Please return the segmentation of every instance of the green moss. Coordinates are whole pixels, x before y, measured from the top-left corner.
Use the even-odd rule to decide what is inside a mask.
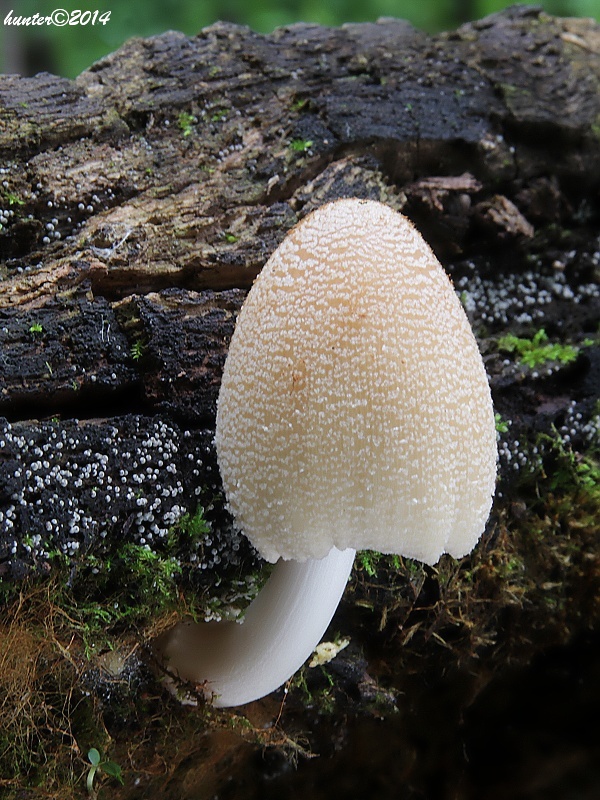
[[[597,504],[600,511],[600,465],[598,448],[592,447],[585,455],[575,451],[565,444],[559,433],[555,430],[553,435],[542,434],[539,439],[541,444],[549,445],[552,456],[551,469],[548,469],[545,475],[549,488],[553,492],[560,492],[583,491],[593,503]]]
[[[79,740],[90,734],[96,742],[106,741],[106,733],[93,699],[79,682],[87,664],[79,650],[79,622],[55,601],[61,591],[54,580],[42,589],[26,581],[21,584],[18,596],[10,606],[3,611],[4,626],[0,628],[0,773],[0,783],[9,798],[11,787],[16,795],[19,788],[44,787],[46,797],[67,798],[75,796],[73,788],[78,781],[81,770]]]
[[[206,520],[204,514],[204,508],[199,505],[193,514],[184,514],[179,521],[175,529],[180,531],[195,542],[202,536],[210,531],[210,525]]]
[[[498,346],[501,351],[514,354],[520,363],[533,368],[549,361],[555,361],[565,364],[575,361],[579,353],[579,349],[571,345],[565,345],[558,343],[550,343],[543,327],[531,339],[521,338],[509,333],[498,340]]]
[[[379,552],[370,550],[358,551],[355,568],[363,572],[370,578],[374,577],[380,568],[400,570],[401,566],[401,558],[397,555],[386,555]]]
[[[303,666],[292,678],[288,686],[288,691],[297,691],[302,699],[303,705],[316,707],[321,714],[330,715],[336,712],[337,707],[334,686],[334,681],[330,673],[325,666],[314,668]],[[317,673],[314,678],[312,674],[316,668]]]
[[[123,694],[125,706],[118,714],[121,726],[130,715],[140,714],[148,723],[141,699],[135,696],[135,679],[104,672],[107,657],[125,663],[130,655],[183,615],[203,616],[206,606],[197,596],[184,597],[181,591],[182,574],[186,567],[179,555],[200,542],[209,529],[202,506],[182,518],[162,544],[154,549],[128,542],[98,554],[83,553],[75,563],[59,552],[49,554],[50,576],[44,583],[34,576],[15,585],[0,580],[0,597],[4,624],[0,628],[0,786],[20,788],[42,785],[55,798],[82,796],[75,787],[85,781],[85,754],[92,747],[106,754],[112,741],[105,727],[104,708],[97,698],[108,691],[112,710]]]
[[[182,131],[184,137],[188,137],[193,132],[193,126],[197,124],[198,120],[196,116],[188,112],[183,111],[179,114],[178,121],[178,126]]]
[[[184,570],[190,567],[181,560],[181,553],[200,549],[203,536],[210,530],[201,505],[194,513],[184,515],[163,542],[153,547],[126,542],[104,554],[85,553],[75,562],[59,552],[49,552],[49,562],[53,579],[48,588],[53,605],[66,613],[79,636],[86,655],[110,646],[114,638],[125,635],[142,636],[163,617],[173,614],[199,613],[200,601],[192,595],[186,599],[182,597],[180,586]],[[0,579],[0,598],[5,606],[14,600],[22,589]]]
[[[600,463],[596,445],[583,454],[572,449],[556,431],[551,436],[544,434],[539,437],[539,446],[545,446],[546,453],[542,467],[519,488],[519,495],[532,497],[520,515],[512,522],[511,538],[515,549],[510,553],[509,563],[515,565],[510,577],[528,615],[548,638],[566,636],[580,618],[592,626],[600,620],[597,587],[599,560],[597,547],[598,521],[600,517]],[[524,631],[524,638],[528,637],[531,631]],[[502,574],[507,576],[506,567]]]

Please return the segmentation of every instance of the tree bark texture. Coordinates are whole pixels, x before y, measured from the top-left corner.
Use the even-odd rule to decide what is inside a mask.
[[[129,392],[129,412],[169,412],[183,421],[212,420],[220,372],[235,309],[263,263],[297,219],[326,200],[347,194],[380,198],[414,216],[446,262],[511,239],[530,238],[546,224],[571,222],[583,199],[595,200],[600,174],[598,28],[585,20],[559,20],[523,8],[432,38],[395,19],[331,30],[299,24],[267,37],[221,23],[190,39],[176,33],[132,41],[73,81],[45,74],[30,78],[4,76],[0,85],[0,153],[3,160],[2,205],[6,221],[0,231],[2,334],[1,412],[10,419],[57,415],[86,417],[90,394],[107,407],[123,391]],[[145,339],[146,367],[131,361],[129,346]],[[28,332],[37,322],[44,328],[41,342]]]

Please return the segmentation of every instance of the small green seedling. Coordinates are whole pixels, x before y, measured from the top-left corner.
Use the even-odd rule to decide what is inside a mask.
[[[113,761],[107,760],[102,760],[99,751],[95,748],[91,748],[88,752],[87,756],[91,766],[88,772],[86,783],[87,790],[89,795],[94,798],[98,795],[94,787],[95,773],[99,770],[108,776],[116,779],[119,783],[124,784],[121,767]]]
[[[43,326],[38,322],[36,322],[31,325],[29,329],[29,333],[33,336],[44,333],[43,332]]]
[[[290,142],[290,148],[295,152],[300,153],[304,153],[308,151],[314,144],[312,140],[299,139],[295,139]]]
[[[187,137],[192,134],[193,125],[197,124],[198,120],[196,116],[184,111],[179,114],[178,120],[178,124],[183,133],[183,137]]]
[[[22,206],[25,204],[25,201],[13,193],[8,191],[5,196],[10,206],[15,206],[13,205]]]
[[[309,102],[308,98],[298,98],[293,102],[291,107],[293,111],[301,111],[307,106]]]
[[[507,433],[509,427],[510,421],[504,420],[500,414],[496,412],[494,416],[495,416],[495,427],[497,432],[502,434],[503,433]]]
[[[143,355],[145,347],[143,342],[140,338],[131,345],[130,352],[131,357],[135,362],[141,359]]]

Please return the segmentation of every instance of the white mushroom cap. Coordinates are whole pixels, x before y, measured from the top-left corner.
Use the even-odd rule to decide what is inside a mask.
[[[219,398],[216,437],[219,464],[228,502],[237,523],[266,560],[323,558],[332,548],[374,549],[435,563],[445,551],[458,558],[472,550],[483,531],[491,507],[496,475],[496,440],[493,409],[486,374],[469,322],[448,278],[428,245],[408,220],[381,203],[353,199],[334,202],[310,214],[291,231],[260,273],[241,311],[231,343]]]

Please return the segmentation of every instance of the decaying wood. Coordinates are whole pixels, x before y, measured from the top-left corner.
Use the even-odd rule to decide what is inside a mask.
[[[136,378],[144,382],[157,378],[126,358],[129,347],[142,337],[152,339],[144,325],[126,332],[115,317],[119,301],[155,293],[153,309],[165,326],[178,319],[160,293],[175,287],[192,293],[248,287],[264,261],[298,218],[324,201],[342,195],[364,195],[384,200],[418,219],[437,252],[468,256],[473,233],[484,226],[489,245],[499,238],[530,237],[557,216],[565,226],[600,177],[598,28],[587,21],[558,20],[524,8],[436,37],[428,37],[401,21],[346,26],[334,31],[300,24],[266,37],[229,25],[215,25],[191,40],[173,32],[148,40],[133,40],[72,82],[46,74],[27,79],[7,75],[0,83],[0,152],[4,169],[0,205],[10,216],[0,231],[2,336],[1,414],[20,419],[23,396],[50,414],[61,414],[63,401],[75,413],[78,393],[102,377],[98,370],[120,369],[111,391],[118,392]],[[90,351],[76,354],[53,328],[80,308],[82,326],[92,325],[83,340]],[[558,182],[551,208],[539,207],[536,185],[550,176]],[[110,325],[113,343],[122,336],[120,356],[102,340],[102,326]],[[200,400],[193,417],[214,413],[214,403]],[[205,372],[196,370],[190,379],[202,395]],[[33,341],[28,329],[39,320],[45,337]],[[221,363],[216,360],[209,381],[217,381]],[[224,295],[224,314],[231,301]]]

